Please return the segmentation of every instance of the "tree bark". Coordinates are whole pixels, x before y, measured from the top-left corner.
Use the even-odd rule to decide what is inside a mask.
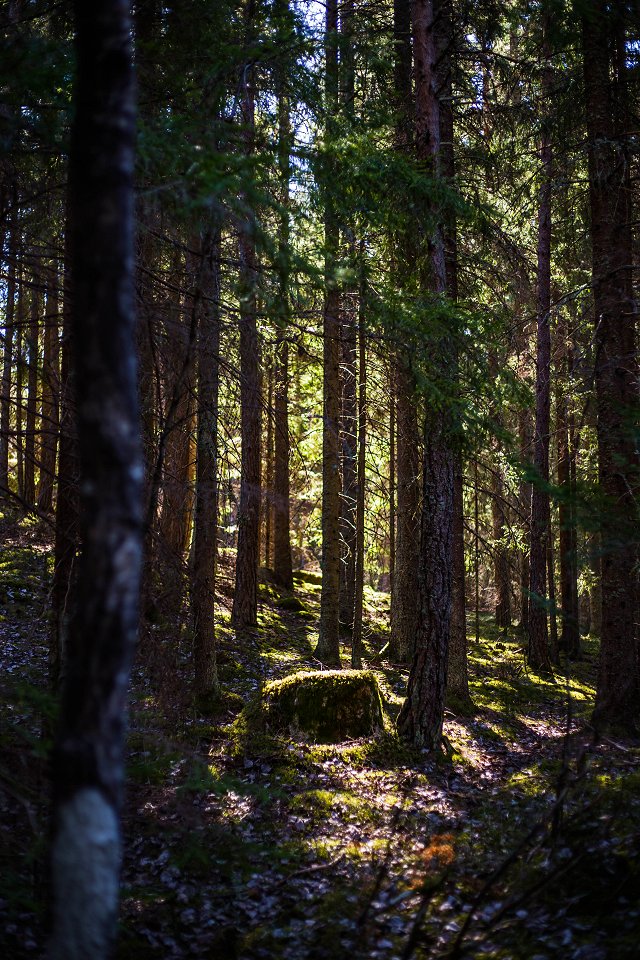
[[[217,695],[219,688],[216,661],[215,636],[215,598],[218,518],[218,428],[220,328],[220,227],[205,230],[201,241],[199,275],[193,308],[197,314],[198,345],[197,358],[197,435],[195,517],[191,582],[191,606],[194,628],[194,684],[196,696],[202,699]]]
[[[278,284],[279,288],[274,378],[274,475],[273,508],[274,572],[279,583],[286,589],[293,590],[293,569],[290,526],[290,460],[289,409],[289,359],[288,328],[290,316],[289,270],[290,206],[290,168],[291,128],[289,112],[289,100],[286,87],[287,80],[283,73],[280,77],[278,108],[278,161],[281,195],[281,214],[279,226],[279,257]],[[283,15],[289,15],[288,0],[282,0]]]
[[[81,472],[81,523],[82,545],[77,606],[70,637],[59,729],[53,758],[54,824],[52,852],[53,932],[49,950],[51,960],[102,960],[109,955],[116,931],[120,853],[119,811],[124,773],[123,754],[128,681],[138,622],[138,596],[142,549],[142,464],[135,367],[133,256],[133,186],[135,123],[130,16],[125,0],[98,0],[90,6],[79,1],[75,5],[77,68],[75,91],[76,106],[70,157],[70,199],[73,211],[73,327]]]
[[[410,662],[415,648],[418,611],[418,579],[420,482],[419,477],[420,445],[417,412],[417,398],[409,354],[400,346],[394,359],[395,371],[396,470],[395,475],[396,498],[393,588],[391,592],[391,631],[388,654],[390,661]],[[414,136],[413,123],[411,4],[408,0],[394,0],[394,76],[395,140],[397,149],[405,154],[411,151]],[[399,285],[405,281],[410,268],[409,239],[403,234],[397,240],[397,269]]]
[[[433,402],[428,405],[424,426],[423,496],[421,518],[420,575],[420,613],[415,653],[410,673],[406,698],[398,718],[398,733],[417,747],[435,751],[439,746],[442,732],[450,634],[453,562],[454,456],[451,440],[451,412]],[[413,25],[416,103],[416,157],[436,177],[442,174],[439,168],[440,138],[440,107],[437,88],[437,65],[434,22],[440,11],[439,3],[428,0],[413,0]],[[431,235],[423,238],[425,248],[423,286],[436,302],[442,298],[446,288],[445,248],[442,227],[436,226]],[[455,356],[450,338],[440,337],[436,351],[437,376],[450,379],[455,369]]]
[[[336,283],[335,268],[339,243],[339,230],[331,195],[330,169],[326,170],[325,196],[325,298],[323,320],[323,404],[322,503],[322,580],[319,637],[314,656],[325,665],[340,667],[339,627],[340,539],[340,294]],[[325,100],[327,135],[331,136],[333,129],[332,119],[337,111],[339,99],[338,76],[338,0],[327,0],[325,41],[326,57],[326,85]]]
[[[5,321],[2,376],[2,388],[0,404],[0,494],[5,495],[9,492],[10,413],[11,405],[11,384],[13,364],[14,321],[16,282],[15,213],[13,213],[9,232],[7,262],[8,267],[7,288],[7,300]]]
[[[544,64],[542,74],[541,94],[547,115],[544,119],[540,151],[542,180],[539,190],[538,227],[536,375],[536,409],[533,462],[537,478],[532,487],[530,541],[528,648],[527,658],[530,666],[537,670],[551,673],[547,611],[547,582],[546,571],[549,530],[549,498],[547,489],[549,480],[550,378],[551,348],[550,323],[551,295],[551,206],[552,148],[548,120],[548,115],[552,92],[552,76],[550,62],[549,21],[547,12],[543,24]]]
[[[38,506],[41,511],[48,512],[52,510],[59,426],[59,297],[58,276],[56,266],[52,262],[47,278],[47,292],[44,331],[44,345],[42,387],[42,429],[40,477],[38,496]]]
[[[232,620],[233,625],[241,631],[255,626],[257,622],[258,572],[260,553],[261,463],[261,413],[262,399],[259,343],[257,325],[257,304],[256,300],[257,266],[255,240],[255,226],[252,213],[240,227],[239,236],[240,272],[240,364],[241,386],[241,480],[238,516],[238,536]],[[252,69],[248,67],[243,74],[242,118],[244,129],[244,146],[247,156],[252,152],[255,127],[255,98]],[[251,3],[247,18],[251,19]]]
[[[624,62],[617,64],[619,76],[613,85],[610,73],[617,29],[615,13],[603,0],[591,0],[585,6],[583,25],[584,72],[587,123],[591,225],[593,294],[595,317],[597,427],[600,487],[607,504],[600,517],[603,604],[602,608],[601,649],[594,721],[598,726],[634,726],[638,716],[638,640],[636,631],[637,561],[637,534],[634,525],[637,514],[638,459],[634,438],[634,424],[637,413],[637,359],[635,337],[635,310],[630,283],[631,269],[631,225],[627,165],[627,145],[616,119],[624,115]]]
[[[357,669],[362,667],[363,598],[364,584],[366,459],[366,426],[367,398],[366,365],[366,281],[364,257],[365,253],[364,242],[360,242],[360,271],[361,275],[359,305],[358,336],[358,387],[357,482],[355,528],[356,533],[354,583],[354,602],[352,644],[352,668]]]
[[[26,342],[27,352],[27,398],[25,416],[24,451],[24,480],[23,497],[29,508],[36,504],[36,494],[37,442],[36,429],[39,393],[39,352],[38,348],[41,299],[41,291],[39,285],[39,277],[34,275],[30,294],[29,313]]]
[[[560,491],[559,510],[559,530],[561,625],[559,648],[573,659],[580,655],[579,613],[577,607],[577,556],[574,548],[575,530],[575,492],[573,488],[571,473],[571,460],[574,454],[569,441],[569,386],[571,382],[569,334],[565,327],[562,332],[563,343],[561,376],[557,378],[556,397],[556,408],[558,451],[557,472]]]

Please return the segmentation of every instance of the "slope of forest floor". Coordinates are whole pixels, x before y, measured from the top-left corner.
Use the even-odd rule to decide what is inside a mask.
[[[471,689],[476,711],[471,717],[447,710],[445,748],[438,759],[408,750],[392,732],[407,678],[407,670],[384,660],[389,595],[366,589],[366,662],[379,676],[388,726],[377,738],[327,745],[250,733],[237,717],[265,680],[319,665],[313,660],[320,591],[319,575],[301,572],[295,579],[300,611],[266,581],[261,584],[260,626],[239,642],[229,627],[230,597],[223,594],[219,608],[218,641],[223,697],[207,715],[189,705],[189,631],[175,641],[158,622],[142,642],[133,682],[127,796],[124,814],[125,845],[119,958],[341,958],[472,957],[589,960],[637,957],[640,928],[640,748],[630,740],[595,740],[588,722],[594,694],[596,643],[585,637],[583,660],[562,665],[555,682],[526,670],[520,638],[515,631],[500,632],[484,617],[479,641],[470,640]],[[47,689],[46,617],[51,561],[47,532],[34,523],[5,524],[0,574],[0,668],[3,687],[0,708],[0,952],[10,959],[39,955],[46,923],[47,743],[42,731],[51,728],[53,708]]]

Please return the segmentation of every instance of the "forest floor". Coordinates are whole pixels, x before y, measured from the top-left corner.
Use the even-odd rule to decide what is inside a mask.
[[[407,960],[411,957],[600,960],[638,957],[640,934],[640,745],[627,740],[595,739],[588,722],[594,694],[596,643],[585,637],[583,659],[562,665],[553,682],[526,669],[521,640],[514,631],[500,632],[484,617],[479,641],[469,640],[473,716],[446,711],[444,753],[436,758],[406,749],[392,731],[407,677],[406,669],[384,661],[389,595],[366,589],[366,660],[379,677],[388,729],[375,738],[327,745],[247,733],[237,716],[265,680],[319,665],[313,660],[320,592],[319,575],[303,573],[296,577],[296,593],[305,607],[295,612],[272,585],[262,583],[259,629],[240,646],[229,626],[230,596],[220,598],[218,633],[223,699],[208,717],[189,706],[189,636],[172,642],[159,623],[145,640],[134,672],[124,825],[125,843],[119,960],[155,958],[373,958]],[[40,954],[46,922],[47,746],[41,731],[50,724],[53,707],[47,692],[46,612],[52,556],[47,536],[38,525],[5,523],[0,572],[0,814],[0,955],[15,960]]]

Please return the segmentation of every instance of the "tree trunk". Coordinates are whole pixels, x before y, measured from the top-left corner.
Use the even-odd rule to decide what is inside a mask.
[[[602,607],[601,650],[594,722],[602,726],[619,725],[633,727],[638,716],[638,646],[635,619],[637,545],[635,492],[638,481],[638,459],[633,435],[637,410],[637,361],[635,341],[635,311],[630,284],[631,268],[631,235],[630,200],[627,188],[627,143],[614,120],[625,113],[623,76],[627,65],[618,63],[619,77],[615,85],[610,81],[611,50],[615,48],[616,25],[613,10],[602,0],[591,0],[586,5],[583,23],[584,71],[587,122],[591,224],[593,293],[595,316],[597,426],[600,486],[607,503],[600,517],[603,603]]]
[[[75,566],[78,537],[78,518],[79,472],[77,442],[74,372],[71,356],[72,352],[72,251],[71,203],[67,197],[67,214],[65,228],[62,331],[60,351],[60,425],[55,524],[54,568],[53,572],[49,650],[49,667],[51,686],[54,691],[64,675],[69,629],[75,607]]]
[[[537,476],[532,488],[531,509],[529,590],[530,596],[528,631],[528,664],[535,669],[549,673],[551,669],[547,615],[547,584],[546,571],[549,530],[549,498],[547,490],[549,474],[550,384],[551,344],[550,329],[551,289],[551,201],[552,149],[549,129],[543,127],[540,150],[542,179],[539,191],[538,222],[536,382],[536,410],[534,444],[534,468]],[[543,26],[545,63],[542,74],[541,95],[547,112],[551,103],[552,89],[552,76],[550,64],[549,29],[548,14],[545,14]]]
[[[257,274],[255,239],[255,226],[252,215],[240,226],[239,237],[240,271],[240,364],[241,386],[241,480],[238,516],[238,536],[232,620],[233,625],[241,631],[255,626],[257,622],[258,572],[260,553],[261,454],[261,407],[262,403],[259,341],[258,337],[256,292]],[[252,153],[255,124],[255,99],[252,70],[248,67],[244,72],[242,105],[245,149],[247,156]]]
[[[29,318],[26,343],[27,349],[27,394],[24,441],[24,483],[23,496],[26,503],[30,508],[36,504],[36,486],[35,482],[36,472],[37,447],[36,426],[39,394],[39,352],[38,348],[39,332],[39,320],[41,301],[41,291],[38,285],[39,278],[34,277],[30,295]]]
[[[286,77],[281,75],[278,106],[278,159],[281,194],[281,210],[279,239],[279,268],[278,279],[279,289],[274,378],[274,478],[273,501],[274,573],[279,583],[286,589],[293,589],[293,572],[290,525],[290,444],[288,410],[289,406],[289,358],[288,331],[290,308],[289,280],[290,274],[288,262],[289,252],[290,220],[289,210],[291,129],[289,113],[289,101],[286,90]],[[284,0],[284,13],[288,15],[288,1]]]
[[[2,390],[0,402],[0,493],[5,496],[9,491],[10,414],[11,404],[11,385],[13,362],[14,322],[16,277],[15,212],[12,217],[11,226],[9,232],[7,262],[8,266],[7,289],[7,299],[5,320],[2,377]]]
[[[77,70],[75,91],[76,107],[70,157],[70,197],[73,213],[73,322],[82,498],[81,521],[82,541],[77,608],[71,631],[59,729],[53,757],[54,821],[52,854],[53,932],[48,956],[54,960],[107,960],[116,932],[120,854],[119,811],[124,773],[123,754],[129,673],[137,630],[142,541],[142,493],[143,469],[139,431],[135,363],[133,257],[133,187],[135,124],[129,6],[122,0],[97,0],[91,5],[75,3]]]
[[[569,360],[568,330],[564,328],[563,333],[564,343],[561,374],[558,378],[556,390],[556,407],[558,450],[557,472],[560,491],[559,508],[560,597],[561,601],[561,633],[558,648],[574,659],[580,655],[580,640],[578,610],[575,603],[577,596],[577,559],[574,547],[575,527],[575,502],[571,474],[571,459],[573,455],[569,440],[569,387],[572,378]]]
[[[24,401],[24,374],[25,370],[24,357],[26,318],[27,301],[25,294],[24,270],[21,266],[19,275],[16,314],[17,324],[16,351],[16,477],[18,497],[25,500],[25,484],[24,429],[25,414]]]
[[[354,578],[354,602],[352,644],[352,667],[359,670],[362,666],[363,597],[364,583],[366,459],[366,385],[366,333],[365,329],[366,303],[365,246],[361,240],[360,247],[360,271],[361,275],[358,332],[358,426],[357,441],[358,445],[356,511],[355,521],[356,541],[356,552]]]
[[[44,346],[42,388],[42,432],[40,474],[40,481],[38,495],[38,508],[44,512],[51,512],[53,505],[53,497],[59,426],[59,300],[58,277],[56,265],[52,262],[47,278],[47,294],[44,333]]]
[[[391,593],[391,631],[388,654],[390,661],[409,662],[415,649],[418,611],[418,566],[416,559],[419,553],[419,436],[415,384],[408,354],[400,347],[394,360],[395,368],[396,471],[395,480],[396,491],[393,589]],[[394,43],[395,47],[394,68],[395,140],[398,151],[409,153],[413,139],[412,121],[414,110],[412,91],[412,62],[411,7],[409,0],[394,0]],[[398,239],[397,248],[399,285],[405,280],[410,269],[409,240],[402,234]]]
[[[191,606],[194,628],[194,685],[197,698],[205,699],[217,695],[219,687],[217,673],[215,643],[215,598],[218,518],[218,455],[217,451],[218,429],[220,328],[220,227],[206,230],[201,240],[199,273],[193,308],[197,315],[198,342],[197,361],[197,435],[195,517],[191,582]]]
[[[356,524],[358,479],[357,474],[357,432],[358,420],[356,370],[357,349],[356,342],[357,328],[352,291],[344,293],[341,315],[342,379],[342,415],[341,420],[342,464],[341,529],[342,558],[341,563],[340,605],[340,624],[350,636],[353,629],[355,569],[356,561]]]
[[[454,458],[450,433],[451,413],[430,402],[425,416],[424,435],[423,496],[421,518],[420,572],[420,613],[415,653],[410,673],[406,699],[398,716],[398,731],[416,747],[436,750],[440,743],[443,722],[451,617],[453,550],[454,484]],[[440,148],[440,113],[437,86],[434,21],[440,12],[440,4],[429,0],[413,0],[413,23],[416,102],[416,148],[418,160],[437,177]],[[424,237],[425,252],[422,286],[431,293],[435,301],[440,300],[446,288],[445,246],[441,228],[437,225],[428,239]],[[449,378],[456,358],[449,338],[441,337],[435,352],[438,374]]]
[[[509,560],[505,540],[505,528],[504,489],[501,466],[497,458],[493,465],[491,475],[492,497],[491,502],[493,530],[494,571],[496,599],[495,604],[495,614],[496,626],[502,629],[508,629],[511,625],[511,598]]]
[[[325,665],[340,667],[339,628],[340,545],[340,296],[336,283],[335,268],[339,242],[339,231],[331,195],[332,187],[330,170],[326,170],[325,190],[325,297],[323,323],[323,387],[322,520],[322,580],[319,637],[314,656]],[[325,100],[327,135],[331,136],[333,129],[333,119],[338,108],[338,66],[337,45],[338,9],[337,0],[326,0],[326,89]]]

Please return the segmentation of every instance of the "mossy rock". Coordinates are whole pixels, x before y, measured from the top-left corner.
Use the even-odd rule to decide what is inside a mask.
[[[280,596],[276,602],[276,606],[280,609],[287,611],[301,612],[306,610],[305,605],[298,597],[291,595]]]
[[[376,675],[370,671],[348,670],[317,672],[298,672],[282,680],[272,681],[264,686],[260,708],[260,722],[268,732],[287,732],[291,734],[302,734],[318,743],[337,743],[349,738],[368,737],[383,729],[382,705]]]

